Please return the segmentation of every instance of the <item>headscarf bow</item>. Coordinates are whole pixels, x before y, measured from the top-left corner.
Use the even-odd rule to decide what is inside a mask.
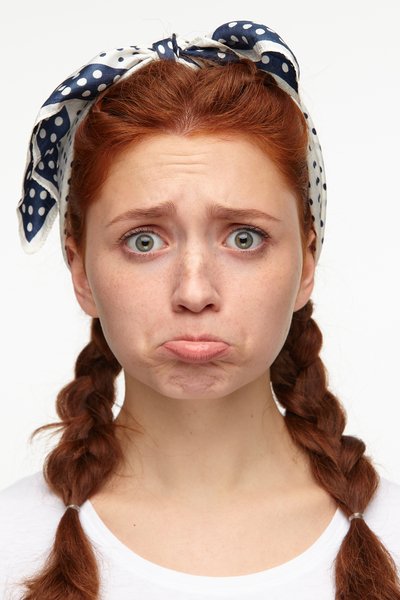
[[[298,105],[306,118],[309,134],[308,159],[309,183],[309,203],[317,236],[316,245],[316,262],[320,255],[324,238],[326,203],[326,184],[322,153],[315,128],[310,116],[299,95],[299,66],[294,54],[278,34],[264,25],[244,20],[225,23],[210,33],[188,40],[174,34],[154,43],[149,47],[130,46],[101,52],[58,86],[44,103],[37,116],[30,140],[24,177],[22,197],[17,206],[20,238],[24,249],[31,254],[41,248],[58,213],[64,260],[69,267],[65,245],[65,220],[70,178],[74,136],[77,126],[87,113],[97,96],[104,90],[120,79],[129,76],[150,61],[162,59],[176,60],[194,68],[200,68],[196,61],[198,57],[210,59],[222,64],[244,58],[254,61],[258,68],[271,74],[277,83]]]

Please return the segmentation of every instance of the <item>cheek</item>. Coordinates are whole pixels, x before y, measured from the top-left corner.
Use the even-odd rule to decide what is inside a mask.
[[[283,272],[259,278],[252,288],[252,294],[242,294],[237,306],[237,311],[243,324],[246,324],[249,342],[256,355],[267,357],[271,365],[282,348],[287,337],[292,319],[297,293],[298,278],[296,273],[282,275]]]
[[[139,355],[145,351],[145,335],[160,329],[162,299],[156,281],[151,278],[130,277],[126,270],[122,273],[116,273],[115,269],[105,273],[104,268],[99,271],[93,270],[91,278],[92,291],[105,337],[111,349],[119,361],[124,353]]]
[[[91,266],[90,276],[91,285],[96,304],[99,310],[105,318],[126,319],[125,325],[130,322],[134,314],[143,317],[157,301],[159,297],[157,281],[155,277],[144,276],[141,272],[125,265],[121,268],[116,261],[105,261],[95,261]]]

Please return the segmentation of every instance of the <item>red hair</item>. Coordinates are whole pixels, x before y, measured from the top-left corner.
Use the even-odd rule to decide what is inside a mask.
[[[184,136],[225,133],[245,136],[268,154],[295,193],[304,253],[313,221],[308,201],[307,126],[302,112],[292,99],[279,88],[271,76],[259,70],[252,61],[244,59],[222,65],[210,61],[197,59],[202,69],[194,69],[168,59],[151,62],[103,92],[79,127],[75,138],[73,167],[65,228],[83,255],[85,248],[85,217],[87,208],[96,198],[110,166],[118,154],[147,136],[164,133]],[[287,339],[270,369],[271,384],[278,401],[286,409],[285,422],[293,441],[307,454],[315,481],[332,496],[345,515],[365,511],[379,484],[379,476],[365,450],[365,443],[356,437],[343,434],[346,423],[346,413],[339,401],[328,389],[326,371],[321,358],[322,334],[312,316],[313,304],[310,299],[305,306],[294,313]],[[91,322],[91,340],[79,354],[75,367],[75,378],[58,393],[56,407],[60,421],[39,427],[32,435],[55,427],[63,433],[57,446],[47,455],[43,469],[46,481],[52,491],[66,504],[81,504],[98,492],[123,462],[123,453],[113,420],[112,406],[115,400],[115,378],[122,369],[107,344],[98,317]],[[93,549],[85,534],[76,511],[68,509],[61,518],[50,554],[42,569],[24,582],[26,590],[22,600],[53,600],[61,597],[70,600],[94,600],[99,598],[100,575]],[[393,558],[364,520],[352,519],[335,561],[335,599],[342,600],[400,600],[400,583]]]

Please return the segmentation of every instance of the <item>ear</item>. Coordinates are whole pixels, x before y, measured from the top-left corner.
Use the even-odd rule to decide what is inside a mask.
[[[92,317],[99,317],[87,276],[84,265],[84,261],[76,246],[74,241],[70,235],[66,240],[66,250],[75,294],[79,304],[86,314]]]
[[[301,279],[295,305],[293,311],[294,312],[301,309],[309,300],[314,287],[314,279],[316,266],[314,256],[311,248],[316,239],[316,235],[314,231],[311,231],[309,235],[306,251],[304,259]]]

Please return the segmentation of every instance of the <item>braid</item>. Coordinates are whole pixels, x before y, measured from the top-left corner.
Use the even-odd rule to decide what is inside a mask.
[[[100,489],[122,461],[122,451],[116,437],[112,409],[115,398],[115,379],[121,368],[108,346],[103,334],[99,318],[93,318],[91,326],[91,340],[80,353],[75,363],[75,378],[60,391],[57,397],[56,408],[62,423],[51,423],[33,431],[33,436],[46,428],[57,427],[63,431],[59,443],[46,458],[44,465],[44,478],[54,493],[62,499],[65,504],[81,504]],[[94,551],[82,528],[77,511],[68,509],[63,515],[58,526],[53,547],[41,572],[24,582],[27,591],[22,600],[94,600],[98,598],[99,588],[99,574]]]
[[[342,434],[346,424],[346,413],[339,401],[327,388],[326,370],[319,356],[322,345],[322,335],[317,323],[311,318],[314,303],[310,300],[303,308],[294,313],[290,330],[286,342],[271,368],[271,382],[278,401],[286,410],[285,418],[288,430],[294,442],[308,453],[312,472],[318,484],[330,494],[348,517],[355,512],[363,513],[375,493],[379,483],[379,476],[370,458],[364,454],[366,447],[363,441],[356,437]],[[353,519],[335,560],[336,600],[400,600],[400,583],[393,558],[363,519]]]

